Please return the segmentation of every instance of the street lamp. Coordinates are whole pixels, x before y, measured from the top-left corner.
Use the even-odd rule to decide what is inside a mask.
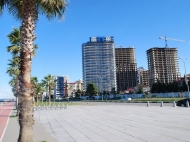
[[[105,76],[106,78],[106,75],[102,76],[97,75],[100,79],[100,89],[99,89],[102,94],[102,102],[103,100],[103,87],[102,83],[103,81],[102,80]]]
[[[180,56],[179,59],[181,59],[183,61],[185,72],[185,81],[188,89],[189,99],[190,97],[189,87],[186,75],[186,69],[185,62]],[[186,58],[186,60],[187,60],[187,59]]]

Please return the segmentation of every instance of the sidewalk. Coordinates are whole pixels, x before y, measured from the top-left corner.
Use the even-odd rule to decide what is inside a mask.
[[[18,117],[10,117],[9,120],[8,125],[3,138],[2,142],[16,142],[18,138],[19,134],[19,130]],[[40,125],[35,119],[34,130],[34,142],[58,142],[47,132],[46,132],[42,125]],[[15,116],[16,112],[16,110],[13,110],[11,115],[14,116]]]

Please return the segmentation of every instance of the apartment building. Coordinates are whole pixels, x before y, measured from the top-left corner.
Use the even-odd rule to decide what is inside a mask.
[[[142,84],[144,86],[149,86],[149,71],[147,70],[143,70],[145,71],[141,71],[140,74],[140,84]]]
[[[129,88],[131,88],[135,87],[138,83],[138,78],[137,65],[135,55],[135,49],[134,47],[130,47],[126,48],[118,47],[120,48],[115,48],[115,53],[116,71],[117,85],[118,91],[123,91],[123,92]]]
[[[82,80],[78,80],[74,82],[67,83],[67,89],[66,87],[67,91],[69,97],[74,97],[75,96],[75,92],[76,92],[80,89],[82,93],[83,89],[83,81]]]
[[[56,79],[56,84],[54,88],[54,96],[56,99],[60,98],[64,98],[67,94],[65,91],[65,87],[67,82],[69,82],[69,76],[54,76],[55,81]]]
[[[90,37],[90,41],[87,42],[82,44],[82,62],[83,76],[84,86],[84,90],[86,90],[88,84],[91,80],[98,88],[98,91],[102,91],[104,90],[109,91],[113,88],[117,89],[116,81],[116,77],[115,70],[116,70],[115,65],[114,43],[114,37],[110,36],[105,36],[107,37]]]
[[[179,79],[180,77],[179,65],[178,56],[178,52],[177,48],[163,48],[156,47],[152,48],[149,48],[151,49],[147,50],[148,70],[149,70],[149,84],[151,88],[152,84],[158,80],[162,82],[167,83],[175,81]]]

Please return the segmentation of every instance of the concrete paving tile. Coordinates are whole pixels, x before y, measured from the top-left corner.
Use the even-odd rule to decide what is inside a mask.
[[[190,128],[189,117],[190,112],[188,109],[180,108],[166,107],[162,108],[158,107],[151,107],[147,108],[146,105],[144,107],[130,106],[119,104],[113,106],[104,104],[105,105],[87,106],[70,106],[68,110],[63,110],[43,111],[35,113],[35,118],[39,120],[41,125],[45,126],[44,128],[52,134],[50,135],[55,135],[58,141],[62,142],[64,139],[64,142],[104,142],[141,142],[146,141],[155,142],[159,141],[166,142],[174,142],[189,141],[189,132],[190,134],[189,126]]]

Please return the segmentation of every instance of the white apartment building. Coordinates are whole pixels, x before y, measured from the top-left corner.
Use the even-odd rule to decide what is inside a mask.
[[[90,41],[82,44],[82,61],[84,88],[85,91],[87,87],[87,86],[90,81],[94,83],[98,88],[98,90],[99,92],[104,90],[107,91],[111,91],[112,88],[116,88],[114,89],[117,90],[116,79],[116,73],[115,60],[114,37],[110,36],[106,36],[108,37],[90,37]]]

